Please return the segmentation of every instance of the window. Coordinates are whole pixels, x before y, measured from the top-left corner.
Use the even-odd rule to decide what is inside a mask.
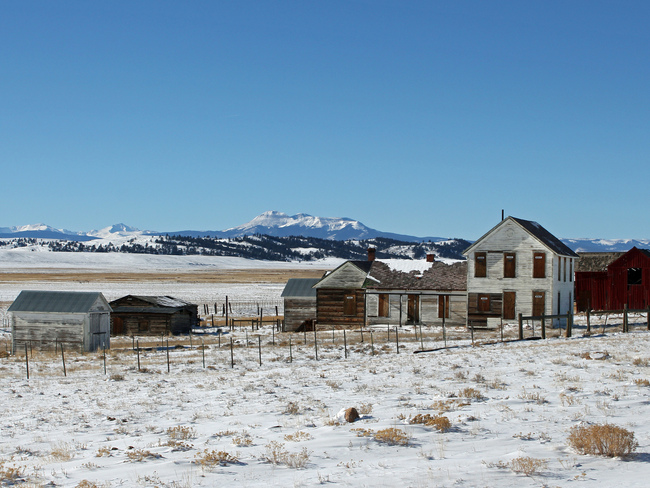
[[[642,284],[642,268],[628,268],[627,272],[628,278],[627,282],[628,286],[634,285],[638,285]]]
[[[563,259],[564,268],[563,275],[563,281],[566,282],[567,280],[567,259],[565,256]]]
[[[557,280],[560,281],[561,281],[562,271],[562,258],[558,256],[558,273]]]
[[[573,280],[573,260],[571,257],[569,261],[570,262],[570,266],[569,281],[572,282]]]
[[[512,252],[504,252],[504,278],[516,278],[516,254]]]
[[[344,312],[343,312],[345,316],[356,316],[356,296],[353,292],[344,294]]]
[[[378,305],[378,317],[389,317],[389,308],[390,300],[388,294],[379,294]]]
[[[478,303],[477,307],[479,312],[491,312],[490,295],[488,294],[479,294],[478,297]]]
[[[542,252],[533,252],[533,278],[546,278],[545,270],[546,272],[546,253]]]
[[[450,295],[439,295],[438,298],[438,318],[450,318]]]
[[[475,277],[479,278],[480,277],[487,277],[487,252],[475,252]]]

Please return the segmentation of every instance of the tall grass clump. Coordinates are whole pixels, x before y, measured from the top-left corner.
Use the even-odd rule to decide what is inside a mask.
[[[635,440],[634,433],[623,428],[609,424],[596,424],[587,426],[576,426],[571,429],[568,439],[568,444],[578,452],[584,454],[599,455],[609,457],[626,457],[632,454],[638,446],[638,442]]]

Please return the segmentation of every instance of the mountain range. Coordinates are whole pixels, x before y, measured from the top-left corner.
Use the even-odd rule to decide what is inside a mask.
[[[289,215],[276,211],[268,211],[239,226],[219,231],[198,231],[190,230],[161,232],[157,231],[143,231],[121,223],[98,230],[93,230],[86,232],[77,232],[64,229],[58,229],[42,224],[13,227],[0,227],[0,238],[24,238],[51,239],[82,242],[102,239],[173,235],[200,238],[236,238],[254,235],[265,235],[275,237],[300,236],[339,241],[384,238],[407,242],[436,242],[449,240],[441,237],[420,237],[381,231],[367,227],[359,221],[347,218],[316,217],[306,214]],[[579,252],[597,252],[626,251],[633,247],[650,248],[650,240],[616,239],[563,238],[562,241],[573,250]]]

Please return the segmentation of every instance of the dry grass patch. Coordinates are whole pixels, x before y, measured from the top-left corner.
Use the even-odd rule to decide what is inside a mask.
[[[385,443],[391,445],[396,445],[407,446],[410,441],[410,436],[404,431],[400,429],[396,428],[387,428],[377,431],[373,436],[375,440],[381,443]]]
[[[408,420],[410,424],[422,424],[429,427],[433,427],[440,432],[446,432],[451,429],[451,424],[450,420],[446,417],[441,415],[432,416],[428,414],[419,414],[414,417]]]
[[[225,451],[210,450],[206,449],[205,450],[195,455],[194,463],[199,465],[203,470],[210,470],[217,466],[225,466],[231,464],[241,464],[238,457]]]
[[[623,428],[609,424],[597,424],[586,426],[577,426],[572,428],[567,440],[569,445],[581,454],[599,455],[609,457],[626,457],[632,454],[638,446],[638,442],[635,440],[634,433]]]
[[[140,449],[133,450],[127,451],[127,458],[132,462],[141,462],[147,459],[158,459],[162,458],[162,455],[146,450]]]
[[[266,445],[266,452],[262,455],[261,460],[274,465],[284,465],[291,468],[300,469],[306,467],[310,457],[310,453],[305,447],[297,453],[289,453],[285,448],[283,443],[273,441]]]
[[[197,432],[194,428],[185,426],[177,426],[168,428],[166,432],[169,437],[176,440],[186,440],[193,439],[197,436]]]
[[[9,486],[14,484],[19,481],[23,474],[22,468],[13,466],[6,466],[6,461],[0,459],[0,485],[5,486]]]

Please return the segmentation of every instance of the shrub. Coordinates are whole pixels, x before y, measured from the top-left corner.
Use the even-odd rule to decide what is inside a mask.
[[[237,456],[224,451],[209,450],[205,449],[204,451],[195,455],[194,463],[198,464],[204,469],[211,469],[217,466],[224,466],[230,464],[239,464],[240,462]]]
[[[163,457],[159,454],[157,454],[147,450],[138,449],[132,450],[127,452],[127,456],[131,462],[141,462],[147,459],[158,459]]]
[[[305,447],[299,453],[289,453],[284,447],[283,443],[272,441],[266,447],[266,453],[260,458],[264,461],[274,465],[285,465],[291,468],[298,469],[304,468],[308,462],[310,457],[310,453]]]
[[[546,460],[533,458],[526,456],[522,456],[513,459],[507,464],[513,472],[526,475],[527,476],[531,476],[538,473],[540,470],[545,468],[547,464]]]
[[[634,452],[638,446],[638,442],[634,439],[634,433],[623,428],[609,424],[596,424],[588,426],[577,426],[572,428],[568,440],[568,444],[577,451],[582,454],[589,454],[600,455],[610,457],[624,457],[628,456]]]
[[[374,434],[374,438],[379,442],[384,443],[391,445],[400,445],[404,446],[409,445],[410,437],[407,433],[400,429],[394,428],[387,428],[378,431]]]
[[[423,424],[427,426],[432,427],[441,432],[447,432],[451,427],[451,423],[447,417],[440,415],[432,416],[428,414],[419,414],[409,420],[409,424]]]
[[[167,428],[167,435],[171,438],[177,440],[187,440],[195,438],[197,434],[195,429],[191,427],[183,426],[178,426],[174,427]]]

